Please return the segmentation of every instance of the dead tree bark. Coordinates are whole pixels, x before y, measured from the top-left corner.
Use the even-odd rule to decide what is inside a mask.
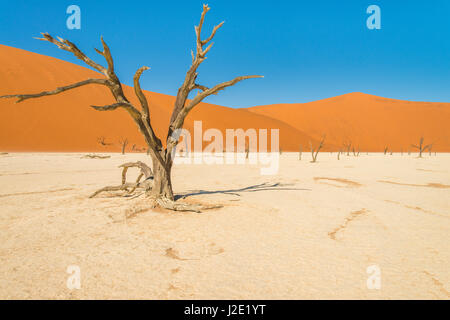
[[[89,79],[49,91],[33,94],[19,94],[7,95],[0,98],[17,98],[17,103],[30,99],[54,95],[86,85],[100,85],[109,89],[115,100],[113,104],[102,106],[91,106],[97,111],[111,111],[121,108],[127,111],[134,121],[143,136],[148,147],[153,166],[154,182],[152,187],[148,187],[147,194],[153,199],[164,199],[160,203],[169,204],[165,206],[176,211],[177,205],[174,201],[174,194],[172,189],[171,172],[175,148],[179,140],[178,130],[182,128],[186,117],[192,109],[209,96],[213,95],[226,88],[234,85],[243,80],[263,77],[254,75],[246,76],[241,76],[229,81],[221,83],[209,88],[197,82],[197,69],[206,60],[206,56],[212,47],[212,40],[218,30],[224,22],[214,27],[209,37],[205,39],[200,38],[205,16],[210,9],[207,5],[203,5],[203,9],[200,19],[199,25],[195,27],[196,41],[195,53],[191,51],[192,63],[177,94],[166,138],[166,148],[163,148],[162,142],[156,135],[152,126],[148,101],[141,88],[139,80],[143,72],[149,68],[145,66],[138,69],[134,76],[134,90],[140,104],[140,109],[133,105],[125,95],[118,77],[115,72],[113,59],[110,49],[102,38],[103,51],[95,50],[106,59],[107,67],[102,66],[89,58],[74,44],[67,40],[59,38],[55,39],[49,33],[43,33],[41,40],[52,43],[61,49],[70,52],[89,66],[95,69],[105,76],[105,78],[95,79]],[[197,90],[197,95],[188,100],[190,93]]]
[[[411,147],[418,149],[419,153],[419,156],[417,157],[421,158],[422,157],[422,153],[428,149],[432,150],[430,149],[432,148],[432,144],[426,145],[424,145],[424,139],[422,136],[420,139],[419,145],[411,145]],[[431,152],[430,150],[430,154]]]
[[[310,143],[311,150],[312,156],[312,161],[310,162],[314,163],[316,162],[318,154],[320,150],[323,146],[325,139],[325,135],[324,135],[321,140],[319,144],[319,145],[315,151],[313,147],[311,140]]]
[[[127,138],[123,138],[119,140],[120,146],[121,144],[121,150],[123,156],[125,153],[126,146],[128,145],[128,140]]]

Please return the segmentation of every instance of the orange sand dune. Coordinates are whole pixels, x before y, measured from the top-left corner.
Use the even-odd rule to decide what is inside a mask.
[[[433,143],[433,151],[450,151],[450,103],[411,102],[384,98],[361,93],[352,93],[331,98],[307,103],[287,104],[280,104],[254,107],[248,109],[255,113],[275,118],[302,130],[316,139],[325,134],[328,142],[340,147],[345,142],[351,142],[355,147],[365,151],[382,151],[386,145],[393,151],[407,151],[411,144],[418,144],[422,134],[426,144]]]
[[[297,151],[300,145],[307,151],[310,139],[315,145],[323,133],[327,135],[325,150],[337,150],[345,142],[351,141],[354,146],[364,151],[382,151],[386,146],[395,151],[405,151],[423,135],[426,143],[433,143],[434,151],[450,151],[450,103],[410,102],[383,98],[360,93],[353,93],[345,95],[303,104],[281,104],[255,107],[247,109],[235,109],[204,103],[197,106],[187,118],[185,128],[192,130],[194,120],[203,120],[203,130],[216,127],[223,132],[228,128],[280,129],[280,147],[286,151]],[[144,149],[144,142],[134,123],[125,111],[101,112],[91,109],[89,105],[104,105],[113,103],[113,98],[107,89],[100,86],[91,85],[57,95],[15,104],[13,99],[0,99],[0,151],[120,151],[119,140],[125,136],[130,142],[129,149],[133,144]],[[19,49],[0,45],[0,95],[19,93],[36,93],[101,75],[89,69],[60,60]],[[152,123],[159,137],[164,141],[174,100],[173,96],[150,92],[145,92],[150,104]],[[138,105],[132,88],[124,85],[124,90],[129,99]],[[103,136],[108,145],[102,146],[96,141]]]
[[[110,112],[100,112],[88,107],[92,105],[106,105],[114,102],[108,89],[97,85],[91,85],[53,96],[25,101],[19,104],[14,104],[15,99],[0,99],[0,150],[5,151],[120,151],[119,138],[126,137],[130,142],[129,148],[135,143],[137,147],[144,148],[144,142],[134,123],[123,109]],[[92,70],[57,59],[6,46],[0,45],[0,95],[23,93],[37,93],[90,78],[102,76]],[[210,128],[218,128],[224,133],[225,129],[249,128],[262,129],[280,128],[280,145],[283,150],[297,150],[300,143],[306,146],[311,138],[302,132],[278,120],[243,109],[234,109],[210,104],[202,103],[193,110],[186,120],[185,128],[192,130],[194,120],[203,120],[203,130]],[[164,141],[175,97],[146,91],[146,95],[149,100],[152,123],[160,139]],[[125,93],[132,103],[139,104],[131,87],[124,86]],[[100,145],[97,141],[102,135],[108,145]]]

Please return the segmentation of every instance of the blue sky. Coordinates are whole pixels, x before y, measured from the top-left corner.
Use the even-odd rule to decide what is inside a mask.
[[[204,26],[205,32],[224,19],[225,23],[216,36],[214,46],[200,70],[199,83],[211,85],[245,74],[262,74],[264,79],[248,80],[209,98],[208,102],[234,107],[245,107],[264,104],[306,102],[356,91],[404,100],[450,102],[450,0],[418,1],[387,0],[305,1],[264,1],[212,0],[207,2],[211,8]],[[90,0],[54,1],[16,0],[0,2],[0,43],[55,57],[82,65],[68,53],[60,50],[51,44],[32,39],[41,32],[48,32],[71,40],[98,62],[104,62],[92,49],[100,46],[99,37],[103,35],[114,55],[117,72],[123,83],[131,84],[135,70],[144,64],[153,68],[142,76],[142,87],[148,90],[175,95],[191,62],[190,51],[195,46],[194,25],[198,23],[203,1],[118,1]],[[81,30],[70,30],[66,28],[67,7],[74,4],[81,8]],[[366,27],[367,7],[374,4],[381,8],[381,30],[370,30]]]

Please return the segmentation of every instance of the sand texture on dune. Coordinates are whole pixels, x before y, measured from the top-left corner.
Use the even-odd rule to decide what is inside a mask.
[[[13,153],[0,155],[0,299],[51,298],[95,299],[99,298],[194,299],[315,299],[319,298],[370,299],[450,299],[450,252],[449,153],[420,159],[410,156],[371,154],[358,157],[342,156],[340,161],[328,153],[319,154],[318,163],[311,163],[307,153],[300,162],[296,153],[282,153],[279,174],[272,176],[261,176],[256,165],[176,165],[173,170],[174,191],[189,201],[223,204],[223,208],[201,213],[177,213],[151,209],[143,198],[111,198],[106,195],[88,200],[90,193],[105,185],[118,184],[121,176],[117,166],[126,161],[137,160],[147,161],[147,156],[139,154],[123,155],[113,154],[107,159],[81,159],[82,153],[26,154]],[[79,266],[81,271],[81,289],[69,290],[66,286],[69,265]],[[367,267],[374,265],[381,269],[381,289],[367,289]]]

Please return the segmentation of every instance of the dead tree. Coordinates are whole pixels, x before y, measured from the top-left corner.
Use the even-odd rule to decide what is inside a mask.
[[[321,148],[323,147],[325,139],[325,135],[324,135],[321,140],[316,150],[314,150],[311,140],[310,143],[311,150],[312,156],[312,161],[310,162],[314,163],[316,162],[318,154]]]
[[[142,149],[135,144],[133,144],[132,147],[132,151],[137,152],[141,152],[144,150]]]
[[[207,97],[213,95],[226,88],[234,85],[243,80],[263,77],[254,75],[237,77],[232,80],[218,84],[210,88],[200,84],[197,81],[199,66],[206,60],[206,56],[212,47],[212,40],[218,30],[224,22],[214,27],[208,38],[202,39],[201,34],[205,16],[210,9],[207,5],[203,5],[203,9],[200,19],[199,25],[195,27],[196,41],[195,53],[191,50],[192,63],[181,86],[178,90],[171,117],[166,138],[165,148],[152,127],[148,101],[141,88],[139,80],[143,72],[149,68],[145,66],[138,69],[134,76],[134,91],[139,101],[140,107],[134,106],[125,95],[120,81],[115,72],[113,58],[109,47],[101,37],[103,50],[95,50],[106,59],[107,67],[102,66],[89,58],[74,44],[67,40],[59,38],[55,39],[49,33],[43,33],[40,40],[47,41],[66,51],[70,52],[89,66],[103,74],[105,78],[92,78],[52,90],[34,94],[16,94],[4,96],[0,98],[17,98],[17,103],[30,99],[54,95],[87,85],[99,85],[108,88],[116,101],[112,104],[103,106],[91,106],[97,111],[111,111],[121,108],[127,111],[136,124],[143,137],[149,149],[153,167],[154,180],[152,185],[147,188],[147,195],[156,203],[163,207],[175,210],[180,209],[185,211],[185,206],[178,205],[174,201],[174,195],[172,187],[171,173],[174,157],[174,152],[180,136],[179,132],[182,128],[185,120],[190,111]],[[196,95],[189,98],[190,93],[197,91]]]
[[[302,147],[300,144],[299,151],[299,160],[301,160],[302,156]]]
[[[346,150],[347,154],[348,157],[350,154],[350,152],[352,144],[351,142],[345,142],[344,144],[343,142],[344,150]]]
[[[340,160],[340,155],[342,151],[340,148],[337,155],[337,160]]]
[[[432,148],[432,144],[426,145],[424,145],[424,139],[422,136],[420,139],[419,145],[411,145],[411,147],[418,149],[419,153],[419,156],[417,157],[421,158],[422,157],[422,153],[428,149]]]
[[[97,138],[97,142],[101,145],[104,146],[108,146],[113,144],[111,143],[106,142],[106,140],[104,136],[101,136]],[[18,102],[20,102],[19,100]]]
[[[128,140],[127,138],[123,138],[119,140],[119,144],[121,145],[121,151],[123,155],[125,154],[125,150],[127,145],[128,145]]]
[[[245,151],[246,155],[246,159],[250,158],[249,157],[249,152],[250,152],[249,148],[249,144],[247,141],[246,144]]]
[[[384,155],[386,155],[388,151],[388,146],[385,146],[384,151]]]

